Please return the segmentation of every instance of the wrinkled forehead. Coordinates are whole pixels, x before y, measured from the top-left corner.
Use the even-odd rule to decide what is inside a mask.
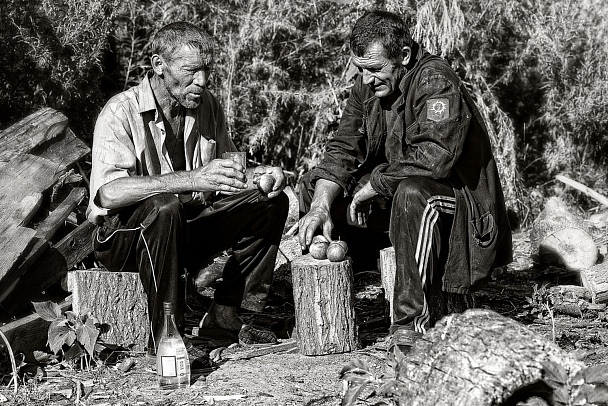
[[[200,65],[205,66],[212,66],[214,62],[213,55],[213,50],[205,47],[196,46],[196,45],[185,44],[173,52],[166,59],[171,62],[186,61],[192,61],[196,60]]]
[[[384,65],[392,62],[386,57],[384,48],[382,45],[376,42],[369,45],[363,55],[358,56],[353,53],[351,55],[353,64],[359,67],[363,67],[375,65]]]

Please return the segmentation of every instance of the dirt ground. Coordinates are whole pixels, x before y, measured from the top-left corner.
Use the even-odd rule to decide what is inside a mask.
[[[173,391],[162,391],[157,388],[154,372],[154,362],[142,354],[129,352],[119,353],[116,362],[99,363],[88,371],[56,366],[45,366],[44,371],[31,365],[30,376],[38,372],[39,376],[26,378],[27,384],[20,387],[16,396],[5,375],[0,392],[0,405],[197,405],[206,404],[231,405],[339,405],[341,400],[340,370],[352,359],[365,360],[374,375],[380,378],[395,375],[386,358],[386,338],[388,330],[384,300],[378,270],[355,275],[357,319],[361,348],[351,353],[312,357],[299,355],[296,342],[290,335],[293,324],[293,308],[290,303],[289,286],[285,280],[278,281],[266,313],[261,317],[243,316],[248,320],[275,330],[281,338],[278,346],[243,346],[193,339],[196,345],[208,353],[213,361],[209,369],[195,371],[190,388]],[[528,233],[514,234],[516,260],[506,268],[495,272],[491,281],[486,287],[475,294],[476,306],[489,308],[523,323],[540,335],[555,342],[563,349],[589,365],[608,363],[608,320],[603,306],[589,306],[588,300],[561,295],[553,286],[579,285],[578,276],[555,267],[539,266],[530,259]],[[190,302],[189,324],[194,326],[210,300],[203,295]],[[392,400],[369,395],[369,389],[357,400],[357,405],[392,404]],[[135,363],[125,373],[120,369],[121,363],[129,359]],[[565,300],[571,306],[559,307]]]

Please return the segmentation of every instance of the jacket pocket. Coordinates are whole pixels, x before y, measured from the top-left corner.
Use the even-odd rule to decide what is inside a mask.
[[[495,230],[496,228],[494,218],[492,214],[488,212],[484,214],[479,218],[475,219],[471,221],[473,230],[473,234],[476,244],[482,248],[486,248],[490,246],[494,240],[496,235]]]

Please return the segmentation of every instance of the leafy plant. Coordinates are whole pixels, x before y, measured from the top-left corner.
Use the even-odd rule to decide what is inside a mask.
[[[608,365],[604,364],[598,365],[593,365],[582,369],[575,374],[571,380],[567,371],[563,366],[551,361],[547,361],[542,364],[543,368],[543,381],[553,389],[553,404],[559,406],[598,405],[608,405]]]
[[[44,302],[33,302],[36,313],[43,319],[51,322],[48,331],[48,340],[47,342],[52,353],[57,354],[62,353],[65,361],[81,360],[81,367],[84,362],[90,369],[91,361],[93,360],[97,342],[100,334],[108,329],[108,325],[104,324],[100,324],[94,316],[90,315],[88,310],[79,315],[71,311],[66,311],[64,316],[59,305],[51,301]]]

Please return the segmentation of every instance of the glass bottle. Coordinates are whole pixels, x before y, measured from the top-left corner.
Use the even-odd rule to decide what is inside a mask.
[[[156,362],[158,382],[161,389],[174,389],[185,388],[190,385],[190,366],[186,347],[178,331],[175,320],[173,304],[170,302],[163,302],[164,316],[164,322],[163,331],[158,345]]]

